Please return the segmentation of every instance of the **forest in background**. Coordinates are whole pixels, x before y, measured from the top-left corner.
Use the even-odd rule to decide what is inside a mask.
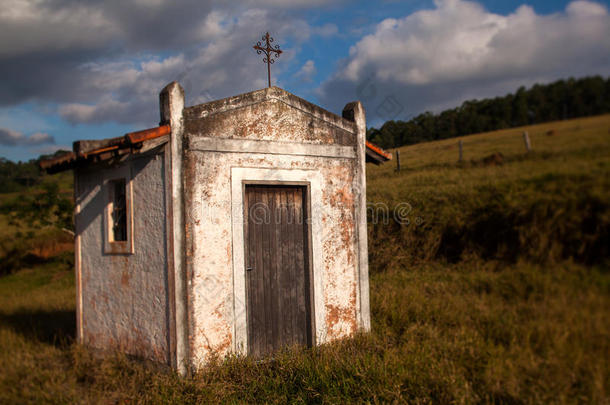
[[[0,193],[10,193],[21,192],[40,184],[44,176],[44,172],[38,166],[40,161],[49,158],[58,156],[68,152],[64,150],[57,150],[54,154],[46,155],[40,155],[37,159],[32,159],[26,162],[14,162],[4,157],[0,157]]]
[[[514,94],[488,99],[465,101],[461,106],[436,114],[425,112],[407,121],[387,121],[379,128],[368,128],[366,139],[384,148],[391,148],[485,132],[555,121],[598,115],[610,112],[610,78],[604,79],[601,75],[577,79],[571,78],[543,85],[537,84],[528,89],[522,86]],[[60,150],[51,155],[44,155],[26,162],[15,162],[0,156],[0,193],[9,193],[21,191],[40,183],[42,174],[38,167],[40,160],[62,154],[67,151]]]
[[[436,114],[425,112],[407,121],[387,121],[379,128],[370,128],[367,132],[367,139],[383,148],[391,148],[485,132],[568,119],[598,115],[610,112],[610,78],[605,79],[599,76],[562,80],[544,85],[536,84],[530,88],[520,87],[516,93],[490,99],[465,101],[461,106]]]

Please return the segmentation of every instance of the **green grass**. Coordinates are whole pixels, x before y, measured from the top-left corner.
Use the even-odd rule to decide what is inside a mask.
[[[458,159],[458,141],[463,140],[464,161],[477,160],[495,152],[500,152],[506,157],[518,158],[524,154],[525,150],[522,134],[525,129],[529,134],[533,152],[541,154],[579,155],[586,154],[592,154],[605,157],[606,166],[608,162],[607,150],[609,146],[610,130],[610,114],[600,116],[561,121],[518,128],[508,129],[433,142],[429,142],[403,147],[398,149],[401,153],[401,165],[407,170],[440,167],[453,168]],[[385,164],[378,167],[367,165],[369,183],[381,177],[385,178],[393,173],[396,164]],[[554,131],[554,135],[546,135],[550,131]],[[566,168],[554,168],[561,170]]]
[[[478,262],[453,265],[429,264],[410,271],[391,271],[374,275],[371,280],[374,333],[313,349],[284,351],[273,362],[257,363],[247,358],[220,359],[208,369],[184,379],[153,364],[131,360],[120,354],[99,357],[72,343],[74,315],[73,277],[68,265],[59,263],[5,277],[0,284],[0,341],[5,349],[0,356],[0,402],[49,403],[141,401],[150,403],[253,402],[304,402],[325,403],[406,401],[417,403],[577,403],[605,403],[608,398],[608,378],[610,278],[606,270],[566,263],[548,268],[522,263],[497,270],[493,265]]]
[[[380,271],[398,259],[404,267],[416,262],[441,259],[456,262],[472,254],[483,258],[515,261],[520,258],[539,263],[551,263],[572,258],[587,264],[600,263],[608,258],[610,241],[610,115],[527,127],[535,151],[526,154],[521,135],[523,129],[514,129],[463,137],[465,162],[458,163],[457,140],[450,140],[420,144],[400,149],[402,169],[398,174],[393,163],[378,167],[368,166],[368,202],[387,204],[390,208],[407,203],[411,209],[407,216],[410,224],[370,224],[370,251],[374,268]],[[481,165],[482,158],[498,152],[504,156],[502,165]],[[554,129],[554,136],[545,134]]]
[[[13,273],[23,267],[27,267],[45,260],[51,255],[59,253],[71,248],[73,239],[69,232],[63,231],[59,228],[68,228],[72,218],[73,182],[72,173],[63,172],[57,176],[41,175],[39,181],[35,186],[20,192],[0,193],[0,276]]]
[[[610,277],[608,256],[610,213],[610,115],[529,127],[534,152],[525,155],[520,129],[463,137],[466,162],[457,163],[456,140],[415,145],[400,150],[404,169],[395,174],[393,162],[379,167],[368,166],[368,200],[394,207],[407,201],[412,208],[401,219],[369,225],[372,332],[313,349],[288,349],[269,361],[260,363],[248,358],[221,358],[200,372],[183,379],[161,366],[129,358],[119,353],[101,356],[73,342],[75,297],[72,265],[65,254],[0,279],[0,403],[255,403],[376,403],[397,402],[420,403],[610,403]],[[481,164],[483,157],[501,151],[504,163],[493,167]],[[555,135],[545,135],[552,127]]]

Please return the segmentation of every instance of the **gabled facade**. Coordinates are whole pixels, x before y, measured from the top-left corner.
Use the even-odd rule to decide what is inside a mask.
[[[367,250],[365,161],[367,155],[365,114],[359,101],[347,104],[341,118],[279,88],[274,87],[191,107],[184,107],[184,93],[178,82],[167,85],[160,95],[161,124],[156,128],[108,140],[77,142],[72,154],[44,163],[49,171],[74,168],[76,212],[77,336],[81,343],[103,349],[117,349],[170,364],[182,371],[203,366],[212,354],[238,353],[264,356],[291,344],[312,345],[328,342],[370,328]]]

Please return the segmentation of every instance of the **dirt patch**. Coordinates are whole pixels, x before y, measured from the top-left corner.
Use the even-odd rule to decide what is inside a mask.
[[[48,243],[42,244],[39,246],[34,246],[30,253],[42,259],[46,260],[65,252],[70,251],[74,248],[74,242],[63,242],[51,241]]]
[[[473,159],[472,164],[478,166],[498,166],[503,164],[505,159],[504,158],[503,154],[499,152],[496,152],[483,158],[479,160],[474,160]]]

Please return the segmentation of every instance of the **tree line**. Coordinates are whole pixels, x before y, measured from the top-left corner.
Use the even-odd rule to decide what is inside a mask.
[[[370,128],[367,132],[367,139],[383,148],[391,148],[423,142],[444,139],[483,132],[566,119],[597,115],[610,112],[610,78],[605,79],[599,76],[562,80],[544,85],[536,84],[530,88],[520,87],[516,93],[490,99],[465,101],[461,106],[437,114],[426,112],[415,117],[408,121],[386,121],[380,129]],[[60,154],[65,152],[59,151],[52,155],[41,156],[37,159],[16,163],[4,158],[0,158],[0,193],[21,191],[39,183],[42,174],[38,168],[38,163],[41,159]]]
[[[483,132],[566,119],[597,115],[610,112],[610,78],[605,79],[599,76],[562,80],[544,85],[536,84],[530,88],[520,87],[516,93],[490,99],[465,101],[461,106],[435,114],[428,112],[419,115],[408,121],[388,121],[379,128],[370,128],[367,132],[367,139],[383,148],[391,148],[423,142],[444,139]]]
[[[10,193],[23,191],[33,186],[39,185],[45,173],[38,166],[40,160],[61,155],[67,152],[60,150],[50,155],[42,155],[35,159],[31,159],[25,162],[20,161],[14,162],[6,158],[0,157],[0,193]]]

